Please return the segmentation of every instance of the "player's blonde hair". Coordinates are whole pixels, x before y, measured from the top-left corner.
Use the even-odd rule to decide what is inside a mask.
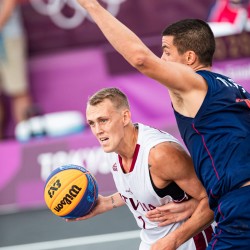
[[[95,93],[91,96],[90,96],[88,100],[88,104],[94,106],[102,102],[106,99],[110,100],[117,109],[124,108],[130,109],[130,107],[127,96],[120,90],[117,88],[112,87],[114,88],[104,88]]]

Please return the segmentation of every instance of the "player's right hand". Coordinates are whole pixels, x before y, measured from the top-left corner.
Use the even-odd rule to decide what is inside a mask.
[[[96,215],[101,214],[107,211],[109,211],[107,210],[105,205],[108,199],[108,198],[103,196],[99,194],[98,197],[96,204],[92,210],[86,215],[85,216],[73,219],[65,219],[67,223],[68,222],[77,221],[86,220],[96,216]]]

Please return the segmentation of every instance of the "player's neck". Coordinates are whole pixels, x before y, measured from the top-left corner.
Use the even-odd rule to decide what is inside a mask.
[[[126,138],[130,138],[129,139],[127,143],[125,143],[125,147],[123,147],[124,151],[119,154],[119,160],[124,172],[124,173],[128,173],[132,171],[134,167],[135,162],[138,154],[139,146],[138,144],[137,146],[138,131],[138,127],[133,125],[133,127],[129,129],[131,129],[129,137],[127,135]]]
[[[199,65],[193,68],[196,72],[197,71],[204,70],[211,71],[211,67],[209,66]]]
[[[136,125],[132,124],[130,126],[129,124],[128,130],[124,138],[124,143],[122,147],[122,149],[119,153],[120,156],[124,162],[132,160],[133,158],[134,153],[136,148],[138,136],[138,128]]]

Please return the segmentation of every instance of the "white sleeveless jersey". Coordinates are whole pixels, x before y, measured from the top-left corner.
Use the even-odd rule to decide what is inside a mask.
[[[107,153],[108,159],[112,167],[111,171],[118,191],[128,207],[133,214],[138,225],[141,229],[140,237],[142,241],[140,250],[150,249],[150,246],[155,242],[180,226],[181,223],[176,223],[162,227],[158,227],[156,222],[152,222],[146,218],[145,214],[154,208],[173,201],[172,197],[168,195],[162,198],[157,195],[152,185],[150,175],[149,173],[148,160],[150,149],[156,145],[163,142],[170,141],[180,144],[178,140],[169,134],[151,127],[142,124],[138,124],[138,140],[132,163],[131,170],[129,173],[124,173],[122,167],[119,157],[116,153]],[[190,240],[177,249],[180,250],[192,250],[196,249],[195,244],[193,239]]]

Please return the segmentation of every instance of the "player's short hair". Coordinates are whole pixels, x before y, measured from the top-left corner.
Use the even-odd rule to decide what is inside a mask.
[[[214,35],[209,25],[205,21],[198,19],[185,19],[172,24],[164,29],[161,36],[173,36],[173,44],[177,49],[180,54],[182,54],[189,50],[191,50],[195,52],[199,59],[200,63],[204,64],[204,66],[212,66],[212,62],[215,49],[215,40]]]
[[[117,88],[103,88],[92,95],[88,100],[88,104],[94,106],[104,101],[105,99],[109,99],[117,109],[124,108],[130,109],[130,107],[129,102],[127,97],[122,91]]]

